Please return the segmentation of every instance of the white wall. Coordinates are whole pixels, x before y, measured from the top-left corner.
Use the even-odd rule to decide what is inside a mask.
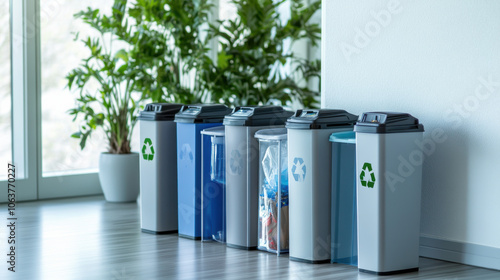
[[[383,110],[408,112],[419,118],[426,128],[425,137],[429,137],[433,131],[445,131],[446,141],[437,145],[436,151],[427,157],[424,166],[421,236],[500,248],[500,27],[500,1],[446,0],[392,1],[388,0],[323,0],[322,107],[340,108],[359,114],[365,111]],[[378,24],[373,16],[382,11],[383,20]],[[493,80],[496,84],[489,84],[484,81]]]

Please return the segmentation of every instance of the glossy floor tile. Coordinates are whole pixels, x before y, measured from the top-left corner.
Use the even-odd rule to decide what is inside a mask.
[[[245,251],[229,248],[219,243],[205,243],[179,238],[175,235],[153,235],[140,232],[139,207],[137,203],[108,203],[101,196],[19,203],[17,207],[16,248],[16,273],[7,272],[7,232],[5,225],[0,232],[0,253],[4,256],[0,266],[0,279],[155,279],[378,279],[500,279],[500,272],[436,260],[420,258],[420,272],[388,277],[378,277],[369,274],[359,273],[356,268],[344,265],[332,264],[313,265],[288,261],[287,255],[279,257],[269,253],[257,251]],[[7,205],[0,203],[0,219],[6,223],[7,215]]]

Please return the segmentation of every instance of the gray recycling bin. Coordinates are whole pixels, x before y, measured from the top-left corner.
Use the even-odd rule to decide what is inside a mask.
[[[299,110],[287,121],[288,137],[289,196],[290,200],[289,214],[290,244],[290,260],[312,263],[330,262],[331,256],[331,185],[332,151],[329,137],[331,133],[352,130],[357,117],[343,110],[319,109],[321,110]]]
[[[331,263],[340,263],[357,266],[357,258],[358,254],[357,249],[357,230],[356,191],[356,164],[355,132],[351,131],[339,132],[331,134],[330,139],[332,143],[332,212],[331,239],[332,243],[331,254]]]
[[[368,112],[361,115],[355,127],[356,137],[356,158],[358,211],[358,269],[363,272],[369,272],[384,275],[414,271],[418,270],[419,254],[422,166],[424,156],[417,143],[422,141],[424,128],[417,119],[407,113]]]
[[[178,113],[183,105],[179,104],[153,103],[146,105],[145,109],[139,113],[140,129],[141,157],[140,162],[140,205],[141,229],[143,232],[160,234],[177,232],[178,228],[177,213],[178,206],[177,201],[177,158],[176,125],[174,121],[175,114]]]
[[[202,171],[201,180],[202,187],[201,210],[201,227],[202,233],[201,237],[202,241],[215,241],[225,243],[226,239],[226,204],[225,177],[226,173],[225,164],[224,146],[225,140],[225,130],[224,126],[216,126],[218,127],[208,128],[201,131],[202,137],[202,158],[201,167]]]
[[[256,249],[258,244],[258,228],[259,162],[258,143],[254,136],[255,132],[264,128],[283,127],[286,119],[294,113],[286,111],[280,106],[263,106],[259,107],[236,107],[232,113],[224,118],[225,131],[226,171],[226,242],[229,247],[244,249]]]
[[[274,253],[280,254],[288,252],[289,244],[288,210],[289,206],[288,186],[287,133],[286,128],[276,128],[256,131],[255,138],[259,139],[259,159],[260,163],[259,176],[259,198],[258,249]]]

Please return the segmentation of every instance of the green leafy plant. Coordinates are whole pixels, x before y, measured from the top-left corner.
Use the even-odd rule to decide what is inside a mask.
[[[285,102],[296,98],[306,107],[315,107],[319,93],[308,88],[309,79],[320,77],[320,62],[297,58],[291,47],[296,41],[307,40],[313,46],[317,45],[320,35],[320,25],[310,22],[312,17],[320,8],[320,0],[306,6],[299,0],[291,0],[290,19],[283,23],[279,18],[278,9],[285,1],[263,0],[233,0],[239,12],[237,19],[219,22],[206,28],[212,6],[208,0],[137,0],[133,3],[123,0],[115,0],[110,15],[103,14],[97,9],[90,8],[75,15],[95,30],[99,35],[81,40],[89,52],[89,56],[66,76],[68,89],[78,91],[76,106],[68,112],[77,120],[82,122],[79,131],[71,136],[80,139],[80,147],[84,148],[87,140],[97,128],[103,129],[108,140],[110,153],[130,153],[131,136],[135,125],[137,112],[145,101],[191,103],[210,101],[232,105],[266,104],[271,98]],[[208,55],[210,40],[218,40],[218,58],[214,60]]]
[[[136,113],[144,101],[190,103],[201,102],[203,95],[198,83],[192,80],[194,68],[198,67],[197,60],[205,55],[208,50],[199,34],[200,27],[208,21],[208,16],[211,6],[207,0],[138,0],[130,3],[126,0],[115,0],[111,15],[102,14],[99,10],[90,8],[74,15],[82,20],[98,32],[99,36],[82,40],[90,55],[82,60],[82,64],[71,71],[67,76],[68,89],[78,89],[77,106],[68,112],[76,119],[83,120],[80,130],[71,136],[80,139],[80,147],[84,148],[87,140],[98,127],[102,128],[108,140],[110,153],[130,153],[130,145],[132,132],[136,123]],[[123,46],[117,50],[113,49],[115,45]],[[96,84],[98,89],[92,89]]]
[[[109,144],[108,151],[117,154],[130,153],[131,149],[130,145],[132,132],[136,123],[136,114],[140,103],[148,97],[143,94],[138,94],[134,92],[138,76],[141,70],[140,61],[131,58],[132,51],[129,43],[136,40],[135,30],[126,15],[127,9],[127,0],[115,0],[111,15],[104,15],[97,9],[90,8],[74,15],[81,19],[98,32],[99,36],[86,38],[81,40],[90,54],[87,58],[83,59],[81,65],[73,69],[66,77],[69,90],[78,89],[78,96],[75,107],[68,112],[74,116],[73,122],[78,119],[82,121],[79,131],[71,136],[80,139],[80,147],[84,148],[87,140],[97,128],[103,128]],[[116,50],[112,49],[119,43],[126,47]]]
[[[142,64],[142,70],[140,76],[135,85],[138,90],[152,97],[153,101],[177,102],[187,104],[201,102],[203,97],[203,93],[195,73],[195,68],[198,67],[197,61],[209,52],[199,32],[208,21],[212,5],[206,0],[137,0],[133,8],[129,9],[129,14],[135,21],[139,35],[134,47],[133,57]]]
[[[311,18],[320,8],[322,2],[316,1],[306,6],[302,0],[291,0],[290,11],[291,17],[285,22],[281,21],[278,10],[285,1],[265,0],[233,0],[238,12],[238,16],[235,20],[219,21],[217,25],[210,25],[207,41],[217,37],[219,41],[219,49],[217,60],[213,61],[210,57],[204,56],[198,73],[201,82],[210,95],[212,101],[224,103],[231,105],[253,105],[264,104],[271,99],[276,99],[284,103],[293,99],[297,99],[306,107],[317,107],[318,91],[311,90],[308,86],[310,79],[320,77],[320,62],[298,58],[293,51],[294,44],[300,40],[306,40],[315,47],[320,39],[320,25],[311,22]]]

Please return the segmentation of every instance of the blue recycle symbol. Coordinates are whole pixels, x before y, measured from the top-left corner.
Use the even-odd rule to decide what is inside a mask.
[[[181,149],[180,155],[180,159],[184,161],[193,162],[194,158],[194,156],[191,148],[189,144],[188,143],[184,143]]]
[[[306,166],[303,159],[301,158],[297,158],[296,156],[293,161],[293,166],[291,170],[293,176],[296,182],[302,182],[305,180],[306,172]]]
[[[233,150],[231,153],[230,164],[230,168],[232,172],[232,174],[236,174],[239,175],[242,173],[243,165],[243,158],[241,157],[241,153],[237,150]]]

